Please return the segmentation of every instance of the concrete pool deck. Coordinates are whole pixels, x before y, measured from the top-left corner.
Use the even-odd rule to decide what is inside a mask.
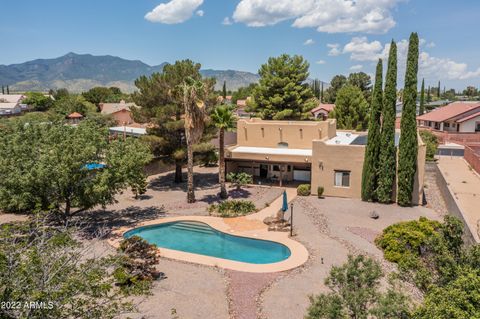
[[[252,215],[233,218],[224,218],[208,216],[183,216],[162,218],[139,223],[134,228],[152,225],[180,221],[191,221],[202,222],[219,231],[232,235],[276,242],[284,245],[289,248],[291,253],[290,257],[283,261],[269,264],[254,264],[241,262],[197,254],[163,248],[159,248],[162,257],[227,269],[246,272],[259,273],[277,272],[289,270],[300,266],[307,261],[309,255],[307,250],[303,245],[296,241],[291,239],[288,232],[278,232],[268,231],[268,226],[262,222],[266,217],[275,216],[282,206],[284,196],[280,196],[267,207]],[[115,230],[114,235],[109,241],[112,246],[117,247],[122,238],[124,233],[132,229],[132,227],[123,227]],[[289,203],[297,196],[295,188],[287,188],[286,190]]]

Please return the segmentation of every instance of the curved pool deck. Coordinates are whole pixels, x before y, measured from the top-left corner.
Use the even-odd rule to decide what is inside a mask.
[[[231,235],[276,242],[284,245],[290,250],[291,256],[284,260],[279,262],[265,264],[253,264],[181,251],[164,248],[158,248],[162,257],[210,266],[219,267],[232,270],[257,273],[277,272],[289,270],[300,266],[308,260],[308,251],[303,245],[296,241],[289,238],[289,232],[278,232],[268,231],[268,227],[263,223],[263,219],[268,216],[274,216],[282,204],[282,195],[265,208],[254,214],[248,216],[233,218],[224,218],[208,216],[189,216],[169,217],[152,220],[140,223],[132,227],[125,227],[117,229],[113,232],[116,236],[109,240],[110,244],[117,248],[124,234],[128,231],[138,227],[182,221],[194,221],[204,223],[217,230]],[[287,194],[290,201],[296,196],[296,189],[287,189]]]

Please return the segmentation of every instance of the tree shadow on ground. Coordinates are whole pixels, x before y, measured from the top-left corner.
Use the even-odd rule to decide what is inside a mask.
[[[104,238],[109,237],[111,234],[112,228],[134,226],[139,222],[156,219],[161,217],[165,217],[165,211],[164,207],[157,207],[153,206],[149,207],[143,207],[132,206],[121,210],[97,210],[84,212],[74,217],[72,224],[79,229],[79,234],[83,239]]]
[[[150,181],[148,188],[155,191],[161,191],[176,190],[187,191],[187,172],[182,174],[183,183],[174,183],[175,176],[175,172],[171,172],[165,175],[162,175]],[[218,174],[214,173],[194,173],[194,181],[195,189],[198,190],[212,189],[218,187],[219,187],[218,180]]]
[[[228,198],[226,199],[247,199],[252,193],[248,190],[243,188],[241,189],[236,189],[236,188],[228,191]],[[199,201],[209,203],[207,204],[212,204],[221,202],[222,200],[220,197],[219,193],[217,194],[211,194],[203,196]]]

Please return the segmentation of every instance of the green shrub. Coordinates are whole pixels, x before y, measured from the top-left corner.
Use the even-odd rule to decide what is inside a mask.
[[[252,201],[242,200],[227,200],[217,204],[210,205],[209,210],[210,214],[222,217],[234,217],[243,216],[256,211],[256,206]]]
[[[322,197],[324,192],[324,188],[323,186],[319,186],[317,189],[317,194],[318,198],[321,198]]]
[[[243,186],[253,183],[253,179],[252,175],[243,172],[239,173],[236,173],[232,172],[227,174],[227,181],[230,182],[235,185],[238,190]]]
[[[300,196],[309,196],[311,193],[311,188],[310,184],[300,184],[297,188],[297,195]]]
[[[422,139],[426,146],[426,160],[429,161],[434,161],[434,157],[437,151],[438,143],[439,145],[437,137],[432,133],[433,132],[422,130],[424,131],[420,131],[420,135]]]
[[[391,225],[384,229],[382,234],[375,241],[378,246],[383,249],[386,259],[389,261],[398,263],[407,261],[410,257],[420,256],[421,250],[429,241],[433,236],[438,236],[441,225],[438,221],[429,220],[423,216],[417,221],[407,221]]]

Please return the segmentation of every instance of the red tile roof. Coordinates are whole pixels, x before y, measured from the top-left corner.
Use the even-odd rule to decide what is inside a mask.
[[[438,108],[430,112],[417,117],[417,120],[438,122],[442,122],[455,117],[472,110],[477,109],[480,111],[480,102],[454,102],[442,107]]]
[[[322,109],[327,110],[325,111],[330,112],[334,109],[335,105],[336,104],[324,104],[320,103],[317,107],[311,110],[311,113],[314,113]]]
[[[475,113],[468,116],[462,118],[456,121],[457,123],[461,123],[474,118],[476,117],[480,117],[480,108],[479,111]]]
[[[72,119],[84,118],[83,117],[83,115],[77,112],[74,112],[70,114],[67,117],[67,118]]]

